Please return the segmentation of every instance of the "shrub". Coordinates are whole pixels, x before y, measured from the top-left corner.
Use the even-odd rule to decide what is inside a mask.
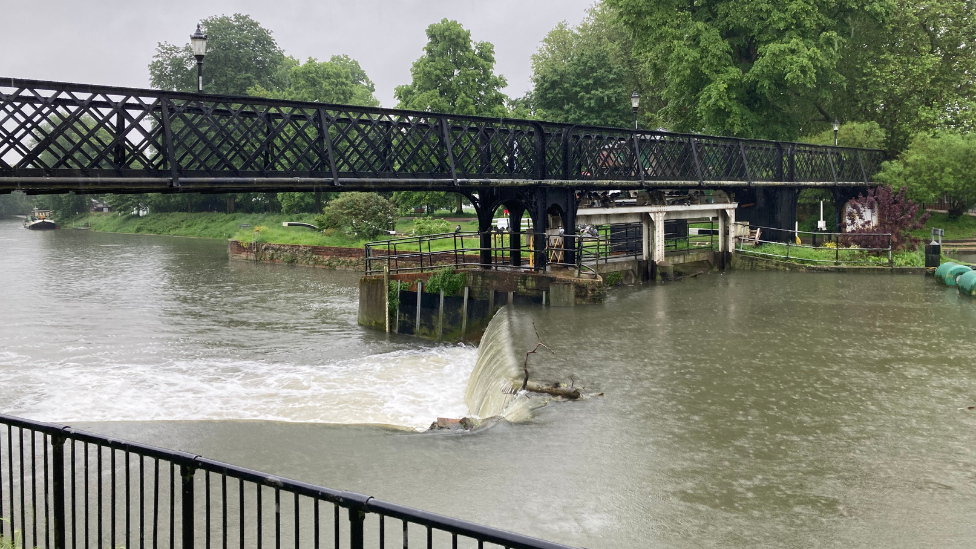
[[[882,236],[868,236],[860,233],[890,233],[893,250],[913,250],[918,246],[920,239],[912,235],[910,231],[922,229],[930,216],[928,212],[920,214],[920,206],[906,197],[907,188],[903,187],[896,195],[889,185],[867,190],[867,195],[860,195],[849,202],[851,208],[847,213],[845,224],[849,227],[848,235],[841,242],[855,245],[862,248],[887,248],[889,238]],[[869,211],[874,211],[877,216],[877,224],[870,227],[859,224],[857,220],[869,218]]]
[[[416,219],[414,226],[414,234],[419,235],[430,235],[447,233],[451,231],[451,224],[447,221],[443,219],[433,219],[429,217]]]
[[[428,280],[424,287],[424,291],[428,293],[439,293],[443,288],[445,295],[457,295],[461,293],[466,283],[466,275],[462,272],[456,273],[448,268],[444,268],[434,273]]]
[[[622,281],[622,273],[616,271],[612,271],[614,272],[607,273],[604,278],[604,282],[605,286],[610,287],[616,286],[618,284]]]
[[[370,240],[375,239],[386,231],[393,229],[395,224],[396,208],[393,203],[377,194],[373,193],[352,192],[347,193],[332,201],[324,208],[323,214],[316,219],[316,223],[322,230],[333,229],[341,230],[355,237]]]

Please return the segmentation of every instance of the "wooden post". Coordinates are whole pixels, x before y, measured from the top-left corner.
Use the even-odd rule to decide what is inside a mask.
[[[420,321],[421,315],[421,298],[422,294],[423,282],[418,280],[417,287],[417,298],[416,307],[417,307],[416,314],[415,327],[414,336],[419,334]]]
[[[397,303],[395,321],[395,333],[399,333],[399,325],[400,297],[401,287],[402,281],[398,280],[397,283]]]
[[[469,287],[465,286],[463,294],[462,317],[462,323],[461,334],[462,340],[465,336],[466,332],[466,328],[468,307],[469,291]]]
[[[389,310],[389,266],[384,266],[383,281],[384,279],[384,288],[385,318],[385,329],[386,333],[390,333]]]
[[[440,340],[442,336],[443,332],[444,305],[444,300],[445,296],[442,288],[439,293],[439,309],[438,318],[437,335],[437,339]]]
[[[489,299],[489,317],[494,314],[494,306],[495,290],[490,290]]]

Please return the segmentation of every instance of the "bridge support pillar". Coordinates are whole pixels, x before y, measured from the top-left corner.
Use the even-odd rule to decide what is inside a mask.
[[[791,232],[795,230],[796,214],[796,207],[799,190],[794,187],[753,187],[746,189],[738,189],[735,194],[735,200],[740,204],[738,216],[740,220],[749,222],[752,227],[766,227],[780,230],[763,232],[763,239],[785,242],[794,236]]]
[[[510,262],[511,266],[518,267],[522,266],[521,255],[521,221],[526,209],[520,205],[514,204],[509,206],[510,217],[509,234],[509,240]]]

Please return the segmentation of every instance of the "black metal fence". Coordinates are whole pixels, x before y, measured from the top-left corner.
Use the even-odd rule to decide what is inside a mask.
[[[534,248],[535,235],[531,229],[523,233],[500,232],[460,232],[398,238],[371,242],[364,244],[365,270],[367,275],[381,274],[386,268],[391,273],[425,272],[447,267],[458,269],[477,268],[498,268],[520,270],[540,270],[546,265],[565,266],[577,266],[576,256],[571,253],[577,250],[587,237],[572,235],[545,235],[543,248]],[[489,259],[485,262],[481,252],[486,252]],[[541,261],[536,260],[540,255],[545,258]]]
[[[322,547],[359,549],[365,547],[446,547],[567,548],[560,545],[382,501],[361,494],[328,489],[215,461],[191,454],[108,438],[80,430],[0,414],[0,547],[74,549],[94,547],[137,549],[247,548]]]
[[[5,78],[0,78],[0,193],[18,188],[31,193],[78,191],[97,192],[141,192],[152,190],[236,191],[337,189],[345,185],[372,189],[474,187],[499,180],[527,180],[585,188],[588,182],[633,182],[634,186],[664,182],[729,184],[775,182],[868,185],[885,157],[882,151],[676,133],[467,116],[266,99]]]
[[[806,262],[817,264],[883,265],[893,267],[892,235],[888,233],[849,233],[813,232],[763,227],[750,227],[750,236],[743,235],[737,238],[736,252],[751,255],[780,258],[796,262]],[[884,246],[870,245],[876,242],[887,242]]]

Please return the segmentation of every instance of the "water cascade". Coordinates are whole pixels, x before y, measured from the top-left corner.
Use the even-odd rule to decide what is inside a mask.
[[[495,314],[485,331],[480,344],[477,361],[469,379],[465,395],[465,401],[470,414],[482,418],[486,418],[506,415],[516,398],[512,391],[513,383],[522,379],[521,362],[514,352],[512,308],[506,307]]]

